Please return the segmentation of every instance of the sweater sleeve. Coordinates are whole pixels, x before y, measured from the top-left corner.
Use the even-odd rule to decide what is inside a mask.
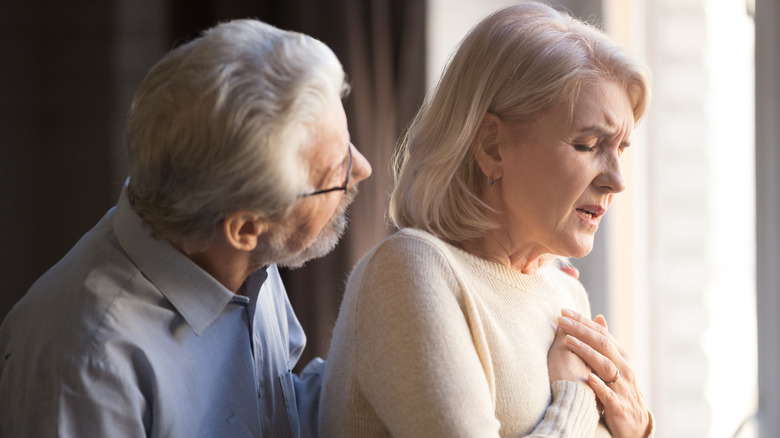
[[[552,403],[548,408],[542,421],[534,430],[532,437],[569,437],[573,438],[593,436],[595,430],[599,421],[599,417],[596,411],[594,395],[577,383],[569,381],[557,381],[552,383]]]
[[[390,239],[378,249],[368,264],[360,285],[356,327],[358,379],[362,392],[393,437],[425,436],[430,437],[498,437],[500,425],[495,416],[494,402],[486,375],[475,348],[468,322],[460,306],[458,287],[451,268],[435,248],[418,239]]]

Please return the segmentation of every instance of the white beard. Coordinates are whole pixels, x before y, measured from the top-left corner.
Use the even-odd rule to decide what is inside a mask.
[[[347,209],[354,199],[357,193],[357,186],[349,190],[329,221],[313,241],[302,249],[295,251],[290,249],[298,246],[296,241],[287,241],[277,234],[267,236],[265,244],[261,245],[253,252],[256,256],[254,262],[260,267],[274,262],[280,267],[293,269],[301,267],[308,261],[325,256],[334,249],[345,232],[348,222]]]

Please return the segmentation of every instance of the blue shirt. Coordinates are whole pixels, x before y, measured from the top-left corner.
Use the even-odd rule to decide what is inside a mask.
[[[0,437],[46,436],[89,437],[98,436],[149,437],[283,437],[316,436],[316,415],[324,362],[315,359],[299,377],[292,373],[307,340],[292,310],[275,264],[252,274],[243,285],[244,295],[234,294],[165,241],[153,239],[129,204],[124,190],[118,203],[62,260],[44,274],[7,316],[0,327]]]

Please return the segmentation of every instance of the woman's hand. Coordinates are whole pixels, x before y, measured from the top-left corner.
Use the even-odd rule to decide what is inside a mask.
[[[591,372],[591,368],[567,346],[567,333],[563,330],[558,329],[552,345],[548,353],[548,370],[550,383],[562,380],[572,381],[578,383],[591,390],[588,377]]]
[[[614,437],[646,437],[650,431],[650,416],[637,382],[631,359],[610,334],[604,317],[600,315],[592,321],[573,311],[564,309],[558,320],[559,332],[567,333],[566,342],[568,348],[587,363],[593,371],[586,380],[603,406],[607,426]]]

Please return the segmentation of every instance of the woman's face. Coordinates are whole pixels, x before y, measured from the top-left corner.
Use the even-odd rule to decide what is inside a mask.
[[[559,108],[546,113],[534,121],[511,126],[499,140],[502,171],[500,186],[506,230],[514,242],[530,245],[537,251],[571,257],[583,257],[591,251],[595,232],[601,219],[611,203],[614,194],[623,191],[626,185],[622,175],[619,158],[629,144],[634,122],[631,103],[626,92],[615,83],[602,81],[585,88],[575,105],[571,124],[567,123],[568,109]]]

